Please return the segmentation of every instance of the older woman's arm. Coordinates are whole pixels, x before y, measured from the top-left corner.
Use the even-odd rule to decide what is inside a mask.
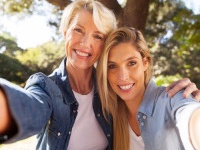
[[[189,124],[189,129],[190,137],[192,144],[196,150],[200,150],[200,108],[196,110],[195,110],[190,119]]]
[[[0,143],[1,143],[9,139],[10,136],[14,135],[17,131],[17,127],[9,110],[9,106],[8,105],[6,96],[4,92],[1,88],[0,86],[0,119],[1,117],[0,122]]]
[[[167,87],[166,90],[167,91],[169,96],[172,97],[178,92],[183,89],[184,89],[183,96],[185,98],[186,98],[191,94],[193,95],[193,99],[194,98],[198,101],[200,101],[200,91],[197,87],[195,83],[191,82],[190,79],[186,78],[182,78],[184,79],[179,80],[175,82],[174,82]]]

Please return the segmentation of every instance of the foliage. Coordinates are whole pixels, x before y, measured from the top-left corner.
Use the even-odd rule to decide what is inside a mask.
[[[171,75],[175,75],[179,74],[181,76],[190,78],[194,82],[200,87],[200,81],[199,83],[200,74],[200,70],[199,65],[200,57],[200,35],[198,34],[200,31],[200,15],[194,15],[191,10],[186,9],[184,5],[181,2],[177,3],[169,3],[164,0],[163,5],[153,4],[152,8],[152,12],[150,13],[146,32],[147,38],[150,44],[151,49],[154,56],[155,75],[157,76],[161,74],[165,76]],[[155,28],[151,25],[156,26]]]
[[[10,0],[8,1],[2,0],[0,0],[0,6],[1,10],[2,10],[6,13],[18,13],[24,11],[28,11],[30,8],[33,2],[33,0],[16,0],[18,1],[14,0]]]
[[[173,32],[174,36],[173,36],[168,43],[172,44],[171,43],[171,41],[178,43],[175,45],[174,52],[175,59],[177,60],[175,65],[177,67],[175,68],[171,65],[167,72],[172,69],[177,71],[184,76],[188,77],[195,82],[198,83],[199,88],[200,86],[199,80],[200,78],[200,66],[199,68],[200,57],[200,15],[193,15],[193,13],[185,10],[181,10],[177,13],[180,17],[181,18],[175,17],[174,16],[173,21],[176,27],[174,31]]]
[[[180,75],[172,75],[174,76],[168,75],[166,76],[160,75],[159,76],[155,78],[155,81],[158,86],[167,86],[173,82],[178,80],[182,78]]]
[[[65,56],[64,51],[64,45],[61,41],[60,45],[54,42],[48,42],[38,47],[27,49],[26,51],[20,52],[18,53],[16,57],[22,64],[27,66],[33,70],[34,72],[38,72],[38,71],[42,72],[46,74],[50,74],[54,68],[58,67],[58,66],[61,60]]]
[[[21,64],[21,62],[15,59],[16,53],[23,51],[24,50],[19,47],[18,48],[16,41],[15,42],[15,38],[12,37],[7,33],[3,33],[5,34],[0,35],[0,72],[0,77],[6,78],[7,79],[13,82],[20,84],[27,80],[28,76],[32,71],[26,66]]]
[[[24,81],[28,79],[29,76],[32,72],[27,66],[23,65],[17,60],[6,55],[2,54],[0,54],[0,67],[1,65],[0,77],[4,78],[10,81],[15,83],[20,84],[24,83]]]
[[[24,50],[18,47],[16,41],[15,42],[16,39],[12,37],[8,34],[4,34],[0,35],[0,52],[3,54],[0,54],[0,77],[2,77],[6,79],[15,83],[20,84],[23,86],[28,77],[35,72],[36,72],[40,71],[44,73],[49,74],[58,66],[62,58],[65,56],[64,51],[64,46],[63,42],[56,42],[58,43],[52,42],[48,42],[42,45],[37,47]]]
[[[5,52],[3,53],[9,56],[14,57],[16,52],[18,51],[22,51],[23,49],[19,47],[18,46],[16,42],[15,43],[16,39],[10,36],[9,33],[5,33],[1,35],[0,36],[0,51]]]
[[[190,9],[189,11],[180,0],[152,0],[148,1],[144,0],[137,1],[127,0],[123,7],[118,4],[116,0],[98,0],[114,11],[120,21],[121,18],[125,25],[133,26],[139,28],[139,26],[143,32],[143,26],[145,26],[144,34],[154,57],[155,75],[157,78],[162,73],[167,79],[169,75],[188,77],[200,87],[199,77],[200,79],[200,66],[199,68],[200,54],[200,15],[194,15]],[[4,43],[0,42],[0,51],[5,43],[7,43],[6,48],[6,55],[13,57],[17,55],[17,59],[23,64],[35,71],[43,71],[48,74],[56,65],[53,64],[61,59],[61,55],[53,52],[58,51],[56,43],[51,42],[45,45],[26,50],[26,52],[21,51],[14,39],[9,39],[0,37],[4,42]],[[0,0],[0,7],[3,12],[7,14],[19,12],[32,13],[36,13],[40,14],[45,13],[42,9],[38,10],[39,6],[42,5],[41,1],[33,0],[10,0],[8,1]],[[49,20],[49,24],[55,28],[58,29],[58,24],[62,10],[66,5],[70,3],[70,0],[63,1],[61,0],[56,1],[50,0],[44,1],[56,6],[54,10],[53,8],[52,14],[54,14],[56,19]],[[138,6],[143,3],[145,3],[145,9],[149,9],[148,17],[146,20],[146,11],[140,11],[143,9],[134,9],[133,5]],[[61,48],[58,49],[60,50],[64,48],[58,44]],[[140,14],[136,15],[138,11]],[[53,39],[56,41],[59,39]]]

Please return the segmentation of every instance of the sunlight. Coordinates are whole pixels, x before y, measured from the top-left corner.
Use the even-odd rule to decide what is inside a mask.
[[[15,21],[7,21],[7,27],[13,36],[16,37],[19,48],[20,47],[24,48],[33,47],[37,45],[39,45],[50,40],[53,35],[53,33],[50,27],[47,26],[46,21],[46,17],[42,16],[35,16],[37,15],[24,19],[24,20],[13,23]]]
[[[200,1],[198,0],[183,0],[187,8],[192,9],[195,15],[196,14],[200,14]]]

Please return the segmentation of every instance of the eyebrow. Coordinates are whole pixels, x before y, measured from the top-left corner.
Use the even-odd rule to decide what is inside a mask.
[[[138,57],[132,56],[134,57],[130,57],[125,60],[128,61],[134,59],[140,59]],[[115,63],[115,62],[111,60],[111,62],[109,59],[108,63]]]
[[[106,36],[104,34],[97,30],[98,31],[94,31],[94,33],[101,34],[102,36]],[[82,28],[86,28],[85,27],[78,23],[74,25],[77,26],[78,26]]]

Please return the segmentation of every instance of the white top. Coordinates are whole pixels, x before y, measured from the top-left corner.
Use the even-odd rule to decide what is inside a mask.
[[[77,99],[78,103],[79,103],[78,112],[72,131],[67,150],[104,150],[108,146],[108,142],[104,133],[97,120],[96,119],[93,109],[92,103],[94,92],[94,88],[90,93],[86,95],[82,95],[73,91],[76,99]]]
[[[130,150],[145,150],[144,142],[141,136],[137,136],[131,128],[129,124],[129,128],[130,142]]]

